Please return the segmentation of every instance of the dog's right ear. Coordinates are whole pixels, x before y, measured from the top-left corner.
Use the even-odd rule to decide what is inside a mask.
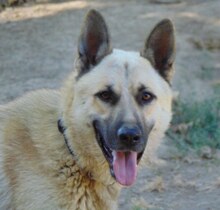
[[[87,15],[85,19],[84,24],[81,30],[81,34],[79,38],[78,46],[78,50],[80,66],[79,74],[81,75],[87,72],[94,66],[100,62],[107,54],[111,53],[110,41],[110,37],[107,26],[103,18],[100,13],[94,10],[90,10]]]

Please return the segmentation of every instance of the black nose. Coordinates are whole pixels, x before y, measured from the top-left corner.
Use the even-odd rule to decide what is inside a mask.
[[[120,127],[117,133],[117,136],[119,140],[123,142],[128,144],[132,143],[133,144],[138,143],[141,138],[141,130],[135,125],[136,126],[132,125],[124,125]]]

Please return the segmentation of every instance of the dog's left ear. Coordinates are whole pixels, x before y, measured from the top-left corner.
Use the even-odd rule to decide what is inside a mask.
[[[87,15],[85,19],[84,24],[81,30],[81,34],[79,38],[78,47],[78,51],[80,62],[80,74],[83,74],[89,71],[92,66],[94,66],[100,62],[107,54],[111,53],[110,41],[110,37],[107,26],[101,14],[95,10],[90,10]]]
[[[164,19],[156,25],[154,29],[153,29],[145,43],[144,49],[141,53],[141,57],[142,56],[146,58],[150,61],[152,65],[165,80],[166,80],[169,84],[173,74],[173,66],[175,55],[175,41],[174,28],[172,22],[168,19]]]

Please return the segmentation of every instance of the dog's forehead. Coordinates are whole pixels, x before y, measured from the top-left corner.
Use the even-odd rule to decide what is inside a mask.
[[[122,74],[126,72],[128,76],[134,72],[142,69],[145,68],[145,69],[152,68],[149,61],[146,59],[140,56],[140,55],[138,52],[126,51],[115,49],[114,49],[112,53],[105,58],[102,63],[102,64],[108,66],[106,67],[114,68],[118,73],[122,73]]]
[[[157,72],[152,66],[148,60],[140,56],[140,53],[136,52],[125,51],[116,49],[114,49],[112,53],[105,58],[97,67],[97,74],[99,74],[103,77],[109,78],[113,83],[119,84],[125,82],[129,85],[132,86],[136,86],[144,84],[149,87],[155,85],[154,83],[161,79]]]
[[[89,86],[93,85],[94,88],[90,90],[97,91],[103,89],[108,86],[113,87],[116,91],[120,92],[124,89],[128,89],[134,91],[143,85],[151,90],[152,89],[157,92],[161,92],[161,86],[167,86],[166,83],[152,66],[148,60],[140,56],[140,53],[136,52],[126,51],[114,49],[112,53],[105,57],[102,61],[79,80],[80,89],[85,89]],[[157,85],[160,84],[160,86]]]

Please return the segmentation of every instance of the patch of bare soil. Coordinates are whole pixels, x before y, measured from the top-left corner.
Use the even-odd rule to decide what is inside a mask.
[[[145,38],[155,23],[164,18],[171,18],[174,22],[176,27],[177,43],[176,72],[173,84],[174,89],[179,92],[180,97],[186,101],[202,100],[212,95],[216,85],[220,85],[220,41],[219,37],[220,31],[220,0],[180,0],[176,1],[130,0],[113,1],[83,0],[81,1],[45,1],[29,2],[17,7],[6,8],[0,12],[0,99],[1,103],[7,102],[31,90],[39,88],[59,88],[63,80],[73,68],[74,58],[81,22],[86,11],[90,8],[96,8],[104,15],[109,26],[112,36],[113,47],[129,50],[137,50],[142,49]],[[160,157],[165,161],[163,165],[144,168],[139,174],[137,183],[129,189],[124,189],[121,195],[119,209],[126,210],[144,209],[155,210],[220,210],[220,162],[218,157],[210,160],[202,160],[195,157],[180,157],[178,152],[171,144],[166,142],[159,151],[161,153]],[[6,0],[0,0],[0,4],[5,4]]]
[[[165,162],[161,165],[143,169],[139,175],[137,184],[130,189],[125,189],[122,193],[120,200],[121,209],[132,210],[218,210],[220,202],[219,200],[220,182],[220,163],[219,158],[207,159],[201,159],[192,154],[185,157],[180,157],[178,151],[168,143],[165,147],[164,154],[160,156]]]

